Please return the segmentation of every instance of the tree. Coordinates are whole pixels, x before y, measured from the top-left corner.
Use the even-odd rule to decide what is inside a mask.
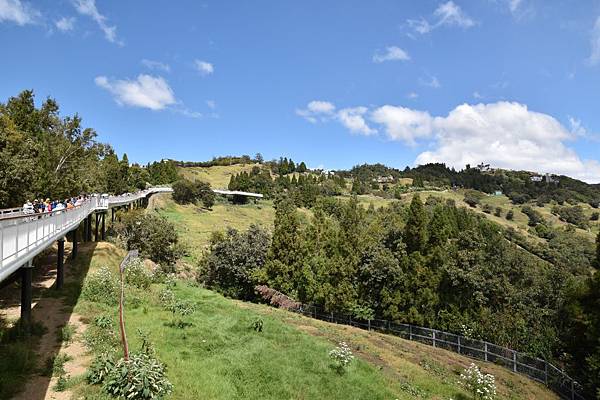
[[[600,234],[599,232],[596,238],[596,250],[595,263],[595,267],[598,269],[600,269]]]
[[[305,173],[308,170],[306,164],[302,161],[297,167],[297,172],[301,173]]]
[[[423,204],[418,194],[415,194],[412,200],[408,211],[408,215],[404,231],[403,238],[407,246],[407,250],[409,254],[412,252],[424,252],[427,239],[427,216],[424,209]]]
[[[177,181],[172,185],[173,192],[172,197],[174,201],[180,204],[186,204],[191,203],[196,201],[197,197],[196,188],[194,184],[190,181],[186,179],[181,179]]]
[[[260,164],[262,164],[264,161],[264,159],[261,153],[256,153],[255,157],[255,161]]]
[[[217,235],[211,242],[210,253],[202,260],[200,279],[210,287],[214,288],[226,295],[246,300],[255,299],[254,288],[257,283],[254,274],[257,269],[263,267],[266,260],[270,242],[269,233],[255,225],[251,225],[246,232],[241,233],[233,229],[229,229],[225,236]]]
[[[213,192],[209,183],[201,181],[197,181],[194,188],[195,192],[196,198],[201,201],[204,207],[208,209],[212,209],[215,201],[215,193]]]

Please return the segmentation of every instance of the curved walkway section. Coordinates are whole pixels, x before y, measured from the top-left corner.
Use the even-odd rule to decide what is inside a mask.
[[[62,238],[69,232],[77,228],[82,221],[89,215],[98,211],[105,211],[111,208],[126,205],[156,193],[171,192],[172,188],[156,187],[126,195],[105,197],[94,196],[90,198],[83,204],[72,209],[65,209],[46,213],[23,215],[19,209],[14,209],[0,215],[0,282],[5,279],[57,240]]]

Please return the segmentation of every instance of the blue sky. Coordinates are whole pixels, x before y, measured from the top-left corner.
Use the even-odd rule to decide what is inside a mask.
[[[347,168],[362,162],[381,162],[397,167],[441,160],[460,169],[466,163],[490,162],[493,166],[566,174],[592,182],[600,181],[600,1],[569,0],[337,1],[186,1],[0,0],[0,40],[3,56],[0,66],[0,98],[4,100],[24,89],[34,89],[39,101],[50,95],[58,100],[64,114],[80,113],[86,125],[97,129],[100,140],[111,143],[120,154],[126,152],[131,161],[145,162],[157,159],[204,160],[216,155],[261,153],[268,159],[285,155],[314,167]]]

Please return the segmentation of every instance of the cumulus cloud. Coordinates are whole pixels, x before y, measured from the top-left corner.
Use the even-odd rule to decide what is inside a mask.
[[[590,40],[591,44],[591,53],[588,60],[591,65],[597,65],[600,61],[600,16],[596,19],[594,27],[592,31]]]
[[[415,32],[421,34],[425,34],[441,27],[451,27],[453,26],[465,29],[471,28],[478,23],[474,20],[463,11],[461,7],[452,1],[439,4],[433,13],[431,20],[428,20],[424,18],[416,19],[407,19],[407,25]]]
[[[141,62],[146,68],[153,70],[158,70],[166,72],[170,72],[171,70],[170,65],[157,61],[146,59],[142,59]]]
[[[175,94],[167,82],[163,78],[144,74],[140,74],[136,79],[130,80],[122,80],[110,79],[104,76],[99,76],[95,78],[96,85],[110,92],[113,96],[115,101],[120,105],[145,108],[153,110],[160,110],[164,109],[168,106],[176,104]]]
[[[0,0],[0,22],[9,21],[21,26],[35,23],[41,14],[35,9],[28,4],[19,0]]]
[[[337,118],[341,123],[343,125],[353,133],[364,135],[368,136],[376,133],[377,131],[369,127],[366,122],[364,117],[368,110],[367,107],[357,107],[341,109],[337,114]]]
[[[118,44],[119,45],[123,45],[122,41],[118,40],[116,30],[116,26],[112,26],[108,24],[106,17],[99,12],[96,6],[95,0],[74,0],[74,5],[77,11],[82,15],[87,16],[93,19],[98,25],[103,32],[105,37],[109,42]]]
[[[194,66],[197,71],[203,76],[206,76],[214,73],[214,65],[208,62],[196,59],[195,61],[194,59]]]
[[[347,108],[337,110],[333,103],[326,101],[315,100],[308,103],[306,107],[301,109],[296,109],[296,114],[302,117],[312,123],[323,122],[334,120],[339,122],[353,133],[365,135],[372,135],[377,131],[369,127],[364,117],[368,113],[368,108],[363,106]]]
[[[371,114],[371,119],[378,124],[383,125],[389,138],[402,141],[410,145],[415,145],[417,139],[430,137],[432,133],[432,117],[426,112],[413,110],[408,108],[385,105],[374,110]]]
[[[377,51],[373,56],[373,62],[377,63],[381,63],[387,61],[410,61],[410,56],[404,50],[396,46],[389,46],[383,51]]]
[[[568,129],[550,115],[530,110],[522,103],[501,101],[494,103],[472,105],[468,104],[459,105],[444,116],[433,116],[427,112],[399,106],[385,105],[369,109],[365,107],[346,108],[337,111],[331,103],[322,100],[318,104],[329,104],[330,107],[315,106],[302,109],[315,121],[338,121],[351,132],[364,135],[375,135],[379,132],[390,140],[399,141],[411,146],[425,145],[431,148],[418,154],[415,164],[442,162],[459,170],[467,164],[473,165],[484,162],[499,168],[563,174],[589,182],[600,183],[600,163],[596,160],[583,160],[567,143],[589,135],[579,119],[570,117]],[[381,127],[379,131],[374,125]]]
[[[74,25],[75,19],[74,17],[62,17],[61,19],[55,22],[55,25],[59,31],[66,32],[71,31],[74,29]]]

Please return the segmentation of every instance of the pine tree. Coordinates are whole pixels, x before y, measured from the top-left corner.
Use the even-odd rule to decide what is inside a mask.
[[[415,194],[412,200],[409,208],[408,215],[404,232],[404,241],[406,244],[408,253],[417,252],[425,253],[425,249],[427,240],[427,216],[425,212],[424,207],[419,195]]]

